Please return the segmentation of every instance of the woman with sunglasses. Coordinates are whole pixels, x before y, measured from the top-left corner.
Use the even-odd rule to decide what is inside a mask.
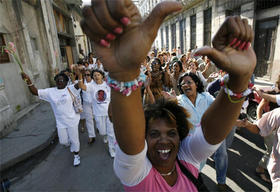
[[[96,54],[102,58],[102,62],[109,73],[107,80],[108,84],[112,89],[111,93],[112,113],[114,128],[118,144],[114,165],[114,170],[124,186],[126,191],[198,191],[199,186],[194,184],[185,173],[188,169],[195,181],[198,175],[199,164],[214,152],[230,131],[239,114],[244,98],[237,99],[234,95],[229,98],[223,90],[207,110],[202,118],[201,125],[191,136],[187,136],[190,127],[187,118],[186,111],[175,103],[170,101],[160,102],[150,105],[148,110],[143,110],[140,88],[145,80],[144,75],[139,73],[142,62],[149,51],[160,27],[166,16],[182,9],[181,4],[176,1],[165,1],[158,4],[149,15],[143,20],[137,8],[131,0],[106,1],[92,0],[92,6],[86,6],[83,10],[84,18],[81,23],[82,28],[94,43]],[[206,47],[196,50],[196,54],[206,55],[210,57],[218,67],[227,71],[231,75],[226,84],[233,93],[239,93],[247,90],[249,80],[256,64],[256,57],[250,43],[253,39],[253,33],[248,24],[247,20],[242,20],[238,17],[228,17],[218,31],[213,40],[214,48]]]
[[[95,83],[89,84],[84,84],[82,79],[82,75],[80,71],[77,69],[75,71],[79,78],[79,83],[78,84],[81,89],[89,94],[91,98],[92,102],[92,106],[94,117],[95,117],[96,127],[99,131],[99,134],[104,137],[103,138],[104,143],[108,143],[109,148],[109,152],[112,158],[113,157],[115,156],[115,142],[116,144],[114,133],[113,131],[113,127],[108,115],[108,110],[109,104],[111,100],[111,89],[107,84],[105,80],[104,72],[99,70],[93,70],[92,73],[93,79]]]
[[[93,119],[94,119],[93,112],[92,102],[92,98],[89,92],[82,90],[83,106],[83,111],[81,115],[81,120],[83,116],[84,117],[89,138],[88,143],[89,144],[91,144],[95,142],[95,138],[96,136],[94,128],[94,124]],[[95,83],[92,78],[92,75],[91,70],[87,69],[89,70],[85,70],[83,74],[84,74],[84,84],[86,85],[91,84],[95,84]]]
[[[32,94],[37,96],[41,99],[46,101],[50,103],[53,110],[56,121],[56,125],[60,144],[70,146],[70,151],[74,153],[74,163],[73,161],[74,166],[78,166],[80,163],[80,155],[79,157],[80,146],[78,129],[78,125],[80,120],[80,114],[75,112],[73,105],[72,94],[79,98],[79,90],[78,84],[67,86],[69,80],[68,76],[64,73],[60,73],[55,76],[54,79],[56,83],[56,87],[49,88],[43,89],[37,89],[30,79],[28,75],[22,72],[22,79],[26,82],[29,89]]]

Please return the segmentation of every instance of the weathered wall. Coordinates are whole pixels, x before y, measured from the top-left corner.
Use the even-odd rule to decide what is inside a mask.
[[[279,6],[260,11],[258,13],[256,16],[256,20],[260,20],[267,19],[274,17],[278,17],[278,23],[276,39],[275,46],[274,54],[274,58],[270,71],[271,71],[270,78],[271,76],[271,81],[274,82],[277,80],[278,76],[280,73],[280,34],[280,18],[279,14],[280,10],[280,6]]]

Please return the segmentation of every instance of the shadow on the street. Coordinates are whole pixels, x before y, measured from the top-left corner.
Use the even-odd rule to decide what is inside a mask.
[[[237,186],[244,191],[271,191],[271,184],[269,184],[260,179],[255,173],[255,170],[258,165],[258,163],[262,156],[265,149],[263,142],[263,138],[261,136],[253,134],[244,129],[240,129],[236,134],[232,144],[228,151],[228,155],[229,163],[228,161],[227,181],[229,180],[233,182]],[[217,191],[216,183],[207,176],[203,174],[203,178],[210,191]],[[211,158],[207,160],[207,164],[215,171],[215,162]],[[227,191],[236,191],[229,188]]]

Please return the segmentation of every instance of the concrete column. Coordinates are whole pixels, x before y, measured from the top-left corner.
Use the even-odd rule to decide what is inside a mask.
[[[198,10],[196,14],[196,44],[198,47],[202,47],[203,45],[203,35],[204,37],[203,31],[204,33],[203,26],[204,26],[203,23],[203,8],[201,5],[198,9]]]
[[[180,48],[180,22],[179,19],[176,23],[176,48],[177,52],[178,52],[177,48],[178,49],[179,46]]]
[[[186,18],[186,50],[190,49],[190,41],[191,37],[190,39],[191,36],[190,31],[190,18],[189,14]]]

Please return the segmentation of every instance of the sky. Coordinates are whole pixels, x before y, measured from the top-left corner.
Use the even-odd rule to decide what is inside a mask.
[[[83,7],[85,5],[90,5],[91,1],[92,0],[83,0],[83,5],[82,3]]]

